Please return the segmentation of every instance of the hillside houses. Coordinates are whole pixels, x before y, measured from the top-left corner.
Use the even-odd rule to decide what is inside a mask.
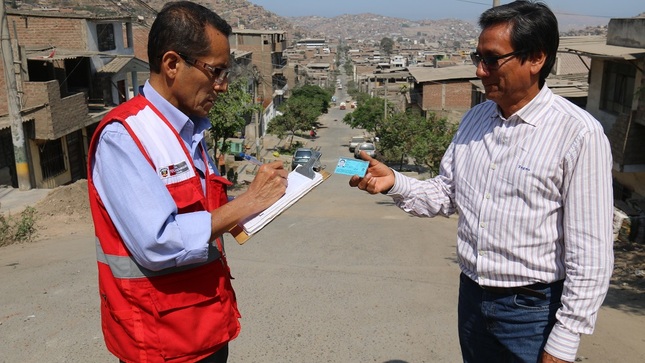
[[[8,11],[14,58],[20,64],[14,71],[18,77],[22,116],[30,162],[30,176],[33,188],[50,188],[85,177],[85,159],[88,141],[98,120],[111,108],[136,94],[138,86],[143,83],[147,66],[140,50],[146,46],[132,18],[125,16],[99,17],[69,13],[27,12],[13,9]],[[385,54],[374,39],[313,37],[290,41],[291,34],[283,30],[259,30],[237,27],[230,39],[233,59],[250,79],[249,89],[264,109],[255,127],[246,128],[261,138],[281,102],[288,98],[291,90],[305,84],[334,87],[341,59],[352,64],[352,85],[371,96],[384,97],[399,110],[415,109],[427,116],[434,114],[458,122],[464,111],[486,99],[481,82],[477,79],[469,54],[477,44],[474,37],[457,40],[425,34],[426,41],[422,43],[404,36],[396,41],[391,54]],[[611,140],[615,163],[615,178],[625,189],[641,195],[645,194],[645,151],[642,141],[645,131],[645,102],[643,88],[645,50],[645,18],[611,19],[606,36],[562,37],[559,56],[548,84],[554,91],[589,111],[600,120]],[[0,184],[16,186],[15,169],[11,145],[11,133],[7,117],[6,86],[1,82],[0,95]]]
[[[137,73],[148,71],[147,63],[134,57],[132,23],[131,17],[119,17],[64,14],[59,12],[27,11],[9,9],[6,13],[12,41],[12,55],[15,66],[13,70],[16,78],[21,121],[25,137],[23,146],[27,153],[29,186],[36,188],[52,188],[86,177],[86,159],[88,144],[96,123],[114,106],[130,98],[140,84]],[[18,186],[13,150],[11,126],[8,114],[9,106],[3,68],[0,84],[0,142],[2,152],[0,158],[0,184]]]

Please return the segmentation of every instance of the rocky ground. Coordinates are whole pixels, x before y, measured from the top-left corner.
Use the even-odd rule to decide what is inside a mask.
[[[87,193],[87,180],[82,180],[70,185],[55,188],[42,200],[34,206],[37,213],[37,239],[56,237],[67,234],[74,234],[81,230],[91,230],[92,226]],[[645,245],[626,241],[621,238],[614,243],[615,261],[615,267],[611,282],[611,288],[619,297],[623,294],[631,296],[637,296],[645,292]],[[237,195],[244,191],[248,178],[244,177],[239,185],[231,190],[231,195]]]

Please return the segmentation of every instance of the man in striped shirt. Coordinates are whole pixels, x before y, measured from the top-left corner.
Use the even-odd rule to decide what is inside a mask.
[[[458,131],[443,158],[438,177],[423,181],[405,176],[362,154],[371,163],[364,178],[353,176],[349,185],[371,193],[387,193],[405,212],[424,217],[459,215],[457,253],[461,271],[458,316],[460,342],[464,362],[571,362],[575,360],[581,334],[591,334],[601,305],[607,292],[613,266],[612,231],[613,206],[610,146],[601,126],[591,115],[550,90],[545,81],[555,61],[559,40],[557,21],[554,15],[544,4],[531,1],[517,1],[492,8],[482,14],[479,22],[482,29],[477,49],[471,56],[484,87],[488,101],[476,106],[464,115]]]

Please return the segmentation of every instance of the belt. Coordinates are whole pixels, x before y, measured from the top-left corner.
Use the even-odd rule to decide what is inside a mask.
[[[500,295],[510,295],[521,294],[538,298],[544,300],[548,299],[545,293],[533,289],[534,285],[514,287],[499,287],[483,286],[479,286],[485,291]],[[545,285],[544,283],[540,285]]]

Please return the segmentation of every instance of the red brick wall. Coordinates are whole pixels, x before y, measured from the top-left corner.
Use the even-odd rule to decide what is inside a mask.
[[[440,83],[433,83],[425,84],[423,88],[423,101],[422,108],[425,110],[468,110],[471,106],[471,96],[472,88],[470,82],[464,81],[454,81],[456,82]]]
[[[8,16],[11,39],[17,39],[21,45],[33,46],[38,45],[43,45],[47,46],[51,45],[69,49],[87,49],[87,26],[84,20],[80,19],[74,19],[35,17],[23,18],[11,15]],[[14,31],[14,27],[17,31],[17,37]]]
[[[134,49],[134,53],[135,57],[148,62],[147,47],[149,31],[149,28],[134,25],[133,27]]]

